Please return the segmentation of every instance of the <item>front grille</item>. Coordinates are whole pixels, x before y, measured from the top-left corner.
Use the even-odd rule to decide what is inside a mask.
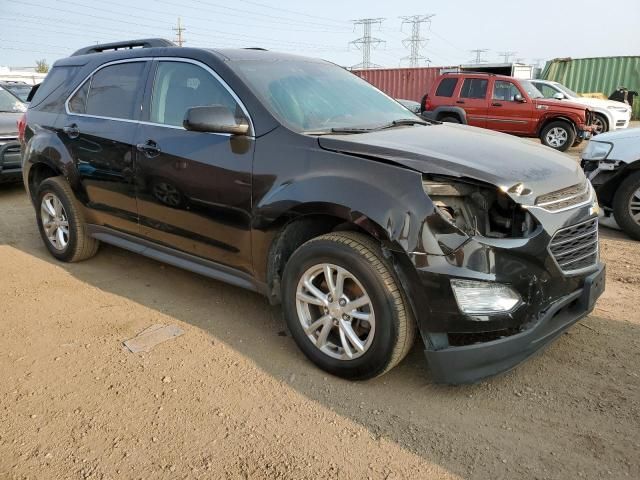
[[[552,239],[550,245],[550,251],[561,270],[565,273],[570,273],[594,266],[597,262],[599,249],[598,242],[598,219],[596,218],[573,226],[558,230]]]
[[[537,197],[535,205],[549,211],[554,212],[573,207],[583,203],[589,201],[591,197],[591,189],[588,181],[585,179],[583,183],[579,184],[547,194]]]

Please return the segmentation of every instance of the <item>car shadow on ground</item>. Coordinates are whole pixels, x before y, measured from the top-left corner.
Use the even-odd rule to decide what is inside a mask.
[[[639,324],[592,315],[573,327],[552,346],[513,371],[475,385],[452,387],[432,384],[420,340],[400,365],[384,376],[367,382],[347,382],[317,370],[300,352],[287,332],[279,307],[273,307],[261,296],[103,244],[96,258],[77,264],[58,263],[48,254],[37,232],[33,208],[16,187],[0,191],[0,201],[12,215],[0,215],[0,244],[7,244],[41,260],[61,267],[80,281],[163,313],[205,332],[248,358],[264,371],[287,384],[308,398],[363,426],[376,438],[383,437],[463,478],[476,477],[477,471],[504,471],[503,457],[507,457],[520,478],[530,478],[542,459],[550,478],[562,478],[562,472],[611,470],[617,478],[638,471],[621,461],[620,442],[639,443],[637,394],[640,380],[636,374],[640,345],[624,339],[640,338]],[[627,349],[618,350],[612,345],[628,345]]]

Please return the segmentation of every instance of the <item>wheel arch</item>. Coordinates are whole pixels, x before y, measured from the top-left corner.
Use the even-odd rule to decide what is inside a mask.
[[[569,117],[564,115],[556,115],[549,117],[545,117],[540,123],[537,130],[537,136],[539,137],[546,126],[553,122],[558,121],[562,121],[569,124],[573,130],[576,135],[577,133],[577,127],[575,121]]]

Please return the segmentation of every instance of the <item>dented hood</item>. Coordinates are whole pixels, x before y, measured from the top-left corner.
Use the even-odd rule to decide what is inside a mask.
[[[437,125],[401,127],[359,134],[321,136],[318,141],[321,147],[328,150],[391,162],[423,173],[475,179],[507,189],[519,183],[532,190],[531,201],[537,196],[583,182],[584,174],[576,161],[564,154],[532,141],[484,129],[454,124]],[[531,203],[525,199],[519,199],[520,203]]]

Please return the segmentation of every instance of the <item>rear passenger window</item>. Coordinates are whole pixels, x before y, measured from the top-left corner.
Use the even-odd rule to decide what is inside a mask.
[[[435,96],[444,97],[452,97],[458,82],[458,78],[444,78],[440,83],[436,91]]]
[[[129,62],[105,67],[96,72],[74,95],[69,102],[69,107],[72,112],[104,117],[127,119],[134,119],[138,96],[143,87],[144,81],[143,74],[146,62]]]
[[[158,65],[153,88],[150,115],[150,122],[173,126],[182,126],[187,110],[192,107],[201,106],[221,105],[227,107],[234,114],[241,116],[238,104],[230,93],[210,72],[199,66],[190,63],[167,61],[162,61]]]
[[[470,79],[465,79],[461,91],[460,96],[461,98],[478,99],[485,99],[487,93],[488,79],[478,79],[472,78]]]

